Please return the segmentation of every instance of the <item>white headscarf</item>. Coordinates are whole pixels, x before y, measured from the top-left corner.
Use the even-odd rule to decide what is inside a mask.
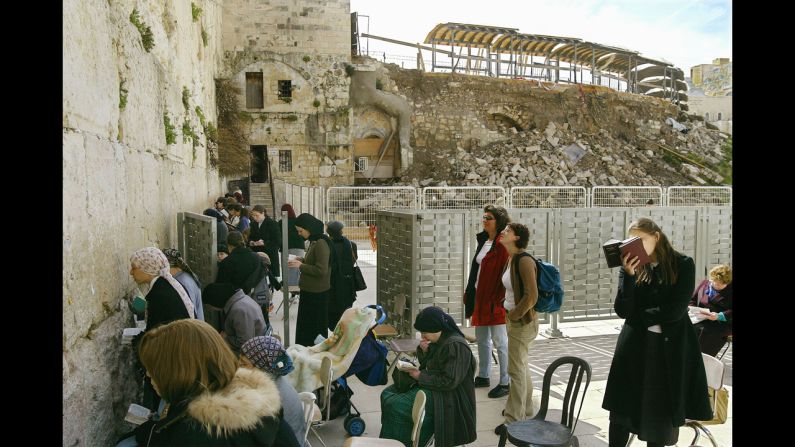
[[[167,258],[162,251],[154,247],[145,247],[134,252],[130,259],[132,264],[147,274],[161,277],[167,280],[172,287],[177,291],[187,310],[190,318],[194,318],[194,307],[187,293],[183,287],[170,273],[170,266]]]

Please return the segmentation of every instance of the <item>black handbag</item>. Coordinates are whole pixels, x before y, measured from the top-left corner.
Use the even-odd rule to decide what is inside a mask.
[[[367,286],[362,273],[358,265],[359,264],[354,264],[353,275],[354,287],[356,291],[360,291],[365,290]]]

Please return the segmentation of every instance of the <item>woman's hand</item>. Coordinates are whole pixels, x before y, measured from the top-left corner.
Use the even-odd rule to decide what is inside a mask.
[[[412,370],[408,371],[408,373],[410,376],[416,380],[418,380],[418,379],[420,375],[420,371],[418,370]]]
[[[263,246],[265,245],[263,240],[261,238],[260,240],[254,241],[250,241],[249,244],[251,246]]]
[[[622,265],[625,272],[627,274],[630,276],[635,276],[635,270],[639,263],[639,259],[636,255],[631,261],[629,258],[632,253],[628,253],[622,257]]]
[[[518,321],[520,321],[523,316],[523,314],[519,314],[517,311],[517,307],[507,312],[506,316],[509,320],[517,322]]]
[[[718,319],[718,313],[714,312],[709,312],[706,317],[706,318],[710,320],[715,321]]]
[[[287,266],[291,268],[299,268],[302,264],[303,263],[300,259],[299,261],[300,258],[294,258],[296,259],[288,260]]]
[[[427,352],[430,342],[427,340],[421,340],[419,344],[419,348],[422,349],[423,352]]]

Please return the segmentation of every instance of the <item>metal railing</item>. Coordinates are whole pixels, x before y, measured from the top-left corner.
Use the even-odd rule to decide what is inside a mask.
[[[465,186],[461,187],[427,187],[422,189],[422,203],[421,205],[423,209],[480,209],[489,204],[493,204],[501,206],[507,206],[507,196],[505,188],[500,186]]]
[[[591,203],[591,207],[615,207],[644,206],[648,205],[659,206],[664,204],[663,187],[655,186],[594,186],[591,191],[592,196]]]
[[[512,208],[583,208],[588,206],[588,195],[585,187],[579,187],[530,186],[526,187],[511,187],[509,205]]]

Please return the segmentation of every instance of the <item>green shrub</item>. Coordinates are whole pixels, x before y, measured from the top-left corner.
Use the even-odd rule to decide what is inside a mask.
[[[176,136],[175,127],[171,123],[167,113],[164,113],[163,118],[165,130],[165,135],[167,144],[176,144]]]
[[[199,19],[203,9],[197,6],[192,1],[191,5],[193,22],[197,22]]]
[[[121,80],[120,82],[119,89],[119,96],[120,94],[119,103],[119,108],[120,110],[124,110],[127,104],[128,90],[124,88],[125,86],[125,80]]]
[[[130,16],[130,20],[133,25],[137,28],[141,36],[144,49],[148,52],[154,47],[154,39],[153,34],[150,27],[140,20],[138,11],[134,8]]]

